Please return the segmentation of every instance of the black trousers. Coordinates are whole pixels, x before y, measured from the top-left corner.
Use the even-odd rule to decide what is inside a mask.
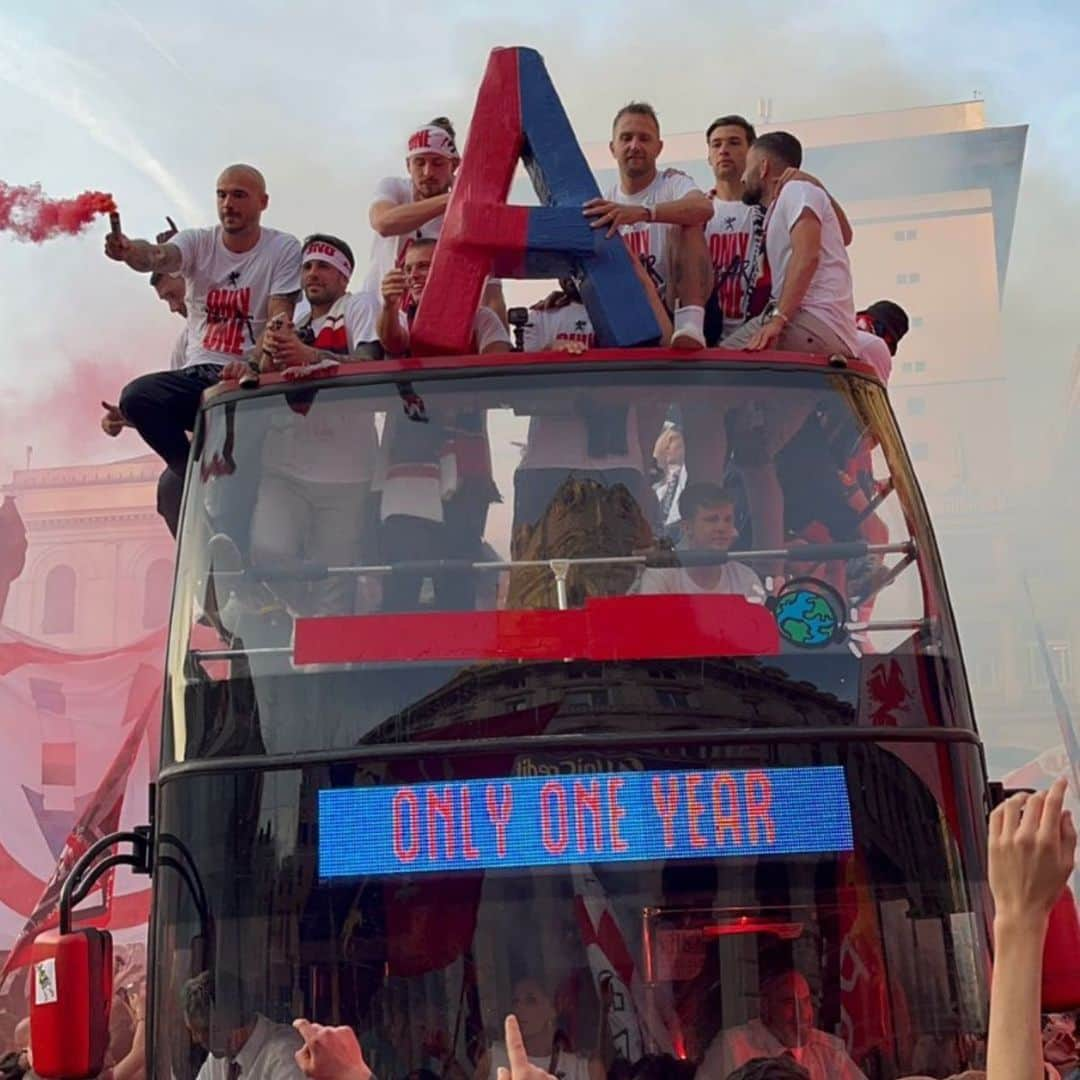
[[[187,433],[193,431],[202,392],[219,380],[221,369],[217,364],[192,365],[177,371],[154,372],[138,377],[124,387],[119,400],[120,411],[150,447],[164,459],[167,469],[159,480],[157,508],[175,538],[177,529],[180,503],[190,447]]]

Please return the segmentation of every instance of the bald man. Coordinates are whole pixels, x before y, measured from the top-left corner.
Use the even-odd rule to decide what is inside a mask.
[[[159,510],[175,537],[182,484],[189,452],[187,433],[193,430],[202,391],[220,379],[223,366],[233,360],[253,361],[261,353],[261,337],[268,321],[278,315],[290,320],[300,288],[301,251],[296,237],[261,225],[261,217],[270,202],[262,174],[251,165],[229,165],[217,179],[218,227],[182,230],[163,244],[108,234],[104,254],[140,273],[174,274],[184,278],[188,328],[185,362],[178,370],[151,373],[135,379],[122,390],[118,406],[107,405],[102,425],[107,434],[117,434],[125,423],[134,427],[174,474],[172,483],[159,488]]]
[[[724,1080],[736,1069],[757,1058],[787,1058],[801,1065],[813,1080],[866,1080],[864,1075],[853,1062],[840,1039],[814,1027],[815,1011],[809,983],[800,972],[789,970],[765,980],[761,987],[760,1017],[740,1026],[721,1031],[709,1046],[694,1080]]]

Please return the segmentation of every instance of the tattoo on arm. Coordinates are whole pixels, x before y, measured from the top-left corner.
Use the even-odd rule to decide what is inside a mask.
[[[126,262],[135,271],[146,273],[157,272],[172,274],[180,271],[182,259],[180,249],[175,245],[169,243],[163,244],[153,244],[143,240],[133,240]]]

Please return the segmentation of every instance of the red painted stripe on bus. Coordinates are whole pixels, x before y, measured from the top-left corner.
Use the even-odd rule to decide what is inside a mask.
[[[718,656],[773,655],[779,651],[779,638],[774,619],[764,606],[737,595],[668,595],[620,597],[589,600],[584,608],[561,611],[548,609],[382,614],[298,619],[295,625],[294,660],[299,665],[316,663],[502,660],[560,661],[568,659],[629,660]]]

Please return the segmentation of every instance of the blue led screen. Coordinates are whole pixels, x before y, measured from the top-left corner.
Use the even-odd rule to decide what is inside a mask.
[[[853,844],[850,806],[843,768],[836,766],[763,769],[623,772],[575,776],[498,778],[441,783],[326,790],[319,791],[318,853],[320,878],[615,862],[851,851]]]

